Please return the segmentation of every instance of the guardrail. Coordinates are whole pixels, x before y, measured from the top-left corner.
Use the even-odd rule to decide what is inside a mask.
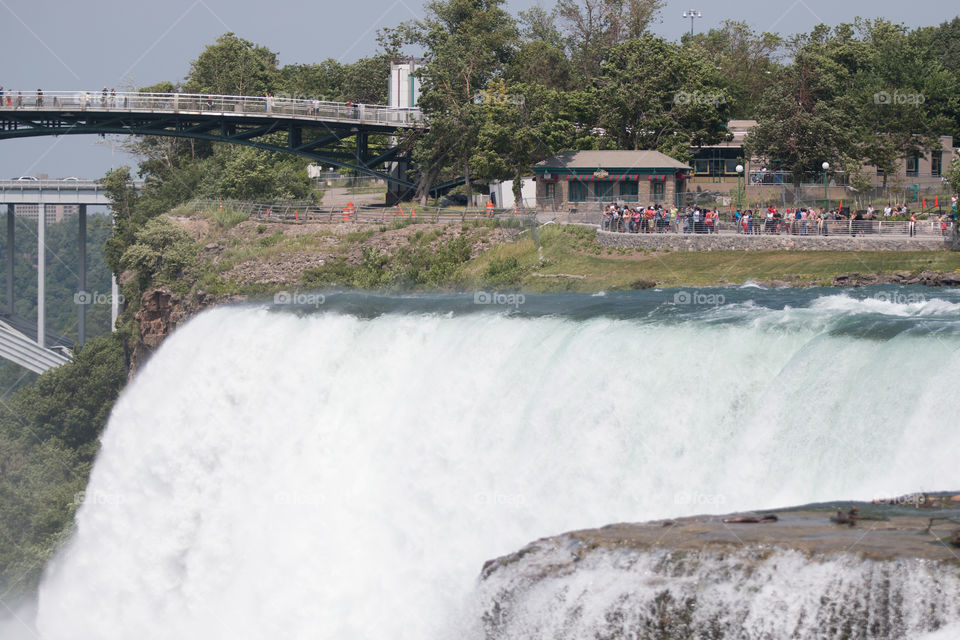
[[[0,180],[0,190],[103,190],[104,186],[97,180],[53,180],[47,179],[41,180],[25,179],[14,179],[10,180]],[[138,189],[143,188],[144,181],[136,181],[132,184]]]
[[[15,91],[5,90],[0,101],[0,110],[85,111],[112,111],[152,113],[161,112],[219,115],[252,115],[284,118],[291,117],[302,119],[350,121],[366,124],[378,124],[409,127],[424,123],[425,119],[419,108],[393,108],[388,106],[266,96],[235,96],[202,94],[76,91]]]
[[[308,222],[390,224],[403,221],[407,224],[465,222],[476,220],[517,220],[524,223],[536,217],[536,211],[531,209],[495,210],[491,213],[484,209],[450,209],[439,207],[426,208],[410,203],[391,207],[381,206],[375,207],[353,206],[323,207],[304,202],[294,202],[274,204],[222,200],[195,200],[189,204],[194,212],[228,209],[234,209],[248,214],[250,218],[270,222],[299,224]]]
[[[938,220],[925,220],[916,222],[912,234],[909,221],[857,220],[826,220],[821,228],[816,221],[793,221],[788,225],[785,221],[768,225],[765,219],[760,219],[750,225],[749,235],[833,236],[840,237],[922,237],[926,238],[949,237],[953,232],[953,222],[948,222],[945,229]],[[683,219],[678,222],[674,220],[658,229],[654,220],[649,220],[646,232],[642,229],[632,230],[627,221],[613,231],[644,233],[695,233],[748,234],[742,223],[722,219],[714,229],[701,222],[694,223],[691,219],[685,226]],[[610,220],[601,215],[593,217],[594,224],[605,230],[610,230]]]

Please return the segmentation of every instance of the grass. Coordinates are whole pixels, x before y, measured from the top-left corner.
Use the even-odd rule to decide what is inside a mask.
[[[471,261],[465,266],[464,283],[478,288],[508,281],[524,290],[532,292],[568,291],[591,292],[602,290],[641,288],[654,284],[665,287],[738,284],[751,280],[784,280],[794,284],[830,284],[836,275],[849,272],[872,273],[931,270],[952,271],[960,268],[960,253],[943,251],[896,252],[808,251],[651,252],[599,248],[593,240],[593,231],[587,228],[550,226],[541,230],[542,253],[532,238],[497,247]]]

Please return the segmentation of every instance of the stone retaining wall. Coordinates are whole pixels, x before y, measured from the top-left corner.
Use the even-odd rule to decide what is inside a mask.
[[[689,251],[775,250],[821,251],[826,250],[891,251],[913,251],[945,249],[947,244],[943,238],[917,238],[901,237],[893,238],[834,236],[754,235],[726,234],[697,234],[653,233],[649,234],[619,233],[597,230],[597,240],[600,246],[618,248],[642,248],[654,250]]]

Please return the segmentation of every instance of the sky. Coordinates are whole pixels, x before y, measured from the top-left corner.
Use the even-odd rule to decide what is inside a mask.
[[[346,2],[287,0],[150,0],[83,0],[0,0],[0,85],[9,90],[98,90],[104,86],[121,88],[150,85],[163,80],[179,81],[189,72],[189,62],[228,30],[279,53],[280,64],[318,62],[332,57],[346,63],[377,53],[376,29],[423,17],[423,0],[361,0]],[[789,34],[805,32],[820,23],[833,25],[860,17],[881,17],[913,27],[938,24],[960,14],[960,8],[938,0],[728,0],[668,0],[653,32],[674,42],[690,29],[690,20],[681,16],[689,8],[703,13],[693,26],[696,32],[704,32],[728,19],[747,21],[755,30]],[[64,136],[0,141],[0,179],[41,174],[57,177],[97,178],[113,167],[136,164],[136,160],[116,148],[116,141],[95,136]],[[507,8],[513,13],[538,5],[551,9],[554,0],[507,0]]]

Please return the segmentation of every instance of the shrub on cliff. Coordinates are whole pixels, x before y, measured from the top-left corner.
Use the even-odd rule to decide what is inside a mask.
[[[135,242],[125,250],[120,259],[121,269],[136,271],[141,291],[150,286],[166,284],[172,286],[183,285],[182,279],[190,267],[196,265],[198,249],[196,244],[188,233],[176,226],[163,216],[149,220],[135,235]]]

